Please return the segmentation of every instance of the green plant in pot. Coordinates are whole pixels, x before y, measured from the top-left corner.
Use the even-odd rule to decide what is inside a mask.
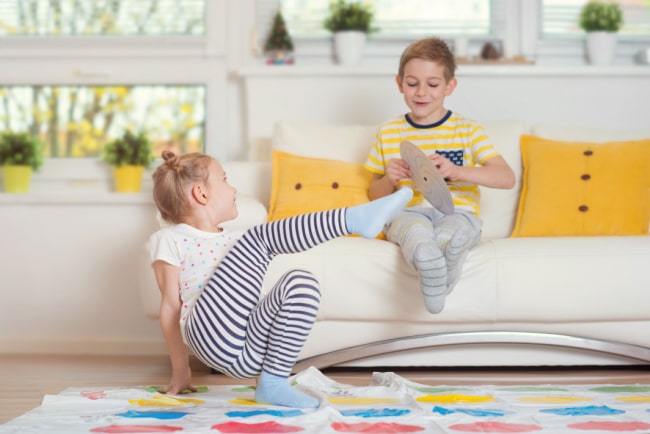
[[[338,63],[345,65],[356,65],[360,63],[365,45],[367,34],[377,30],[371,26],[374,19],[374,14],[371,5],[357,1],[334,0],[329,4],[329,14],[323,22],[323,27],[334,34],[334,46]]]
[[[115,191],[123,193],[131,193],[141,191],[142,178],[144,170],[150,167],[153,160],[152,151],[153,147],[152,143],[145,132],[134,133],[127,129],[122,136],[108,143],[104,146],[102,159],[107,163],[113,166],[115,185]]]
[[[623,25],[623,13],[619,4],[615,2],[595,1],[588,2],[582,9],[579,19],[579,25],[587,34],[586,44],[587,48],[587,52],[590,63],[598,65],[604,65],[612,63],[614,56],[616,44],[616,34]]]
[[[39,139],[25,132],[16,133],[8,131],[0,134],[0,164],[2,167],[4,186],[4,190],[9,193],[26,193],[29,191],[32,173],[40,168],[43,163],[42,145]]]

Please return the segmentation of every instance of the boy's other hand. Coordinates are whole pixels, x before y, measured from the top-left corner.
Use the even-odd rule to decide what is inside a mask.
[[[401,179],[407,179],[412,177],[412,173],[410,169],[408,164],[404,160],[400,159],[391,159],[388,163],[386,167],[386,175],[395,187]]]

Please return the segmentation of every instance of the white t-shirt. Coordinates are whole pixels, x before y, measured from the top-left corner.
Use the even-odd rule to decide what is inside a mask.
[[[149,241],[151,258],[152,263],[159,260],[179,268],[179,296],[182,302],[180,324],[183,337],[185,340],[185,328],[188,316],[212,275],[218,264],[242,235],[244,231],[239,230],[233,231],[224,230],[216,233],[202,231],[186,224],[176,224],[162,229],[152,234]]]

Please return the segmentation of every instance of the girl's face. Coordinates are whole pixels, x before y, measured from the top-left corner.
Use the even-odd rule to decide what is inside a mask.
[[[445,97],[451,95],[456,85],[455,77],[447,83],[444,76],[444,67],[437,62],[415,58],[405,63],[403,80],[398,75],[396,79],[400,92],[404,95],[404,99],[410,110],[410,117],[412,121],[420,125],[431,125],[442,119],[447,112],[444,106]]]
[[[208,205],[212,219],[217,225],[223,222],[231,220],[237,217],[238,213],[236,203],[236,188],[232,186],[228,183],[226,175],[219,161],[213,160],[210,165],[209,170],[209,175],[206,187],[208,194]]]

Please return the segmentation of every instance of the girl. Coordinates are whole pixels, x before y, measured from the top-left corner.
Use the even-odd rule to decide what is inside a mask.
[[[171,381],[160,391],[176,395],[185,389],[197,391],[191,384],[191,372],[188,359],[189,349],[206,365],[235,378],[259,377],[255,397],[257,402],[303,408],[319,407],[316,399],[292,388],[287,380],[316,318],[320,297],[318,282],[310,272],[296,269],[287,271],[265,297],[261,297],[262,282],[269,263],[278,254],[300,252],[331,239],[354,233],[369,238],[375,237],[394,213],[403,208],[412,197],[412,190],[404,189],[378,200],[357,206],[301,215],[260,225],[245,231],[228,231],[220,227],[222,223],[237,217],[236,189],[228,184],[226,174],[218,161],[207,155],[194,153],[178,156],[166,150],[163,154],[164,161],[153,174],[155,203],[163,219],[174,224],[155,233],[150,238],[152,265],[161,294],[160,321],[172,364]]]

